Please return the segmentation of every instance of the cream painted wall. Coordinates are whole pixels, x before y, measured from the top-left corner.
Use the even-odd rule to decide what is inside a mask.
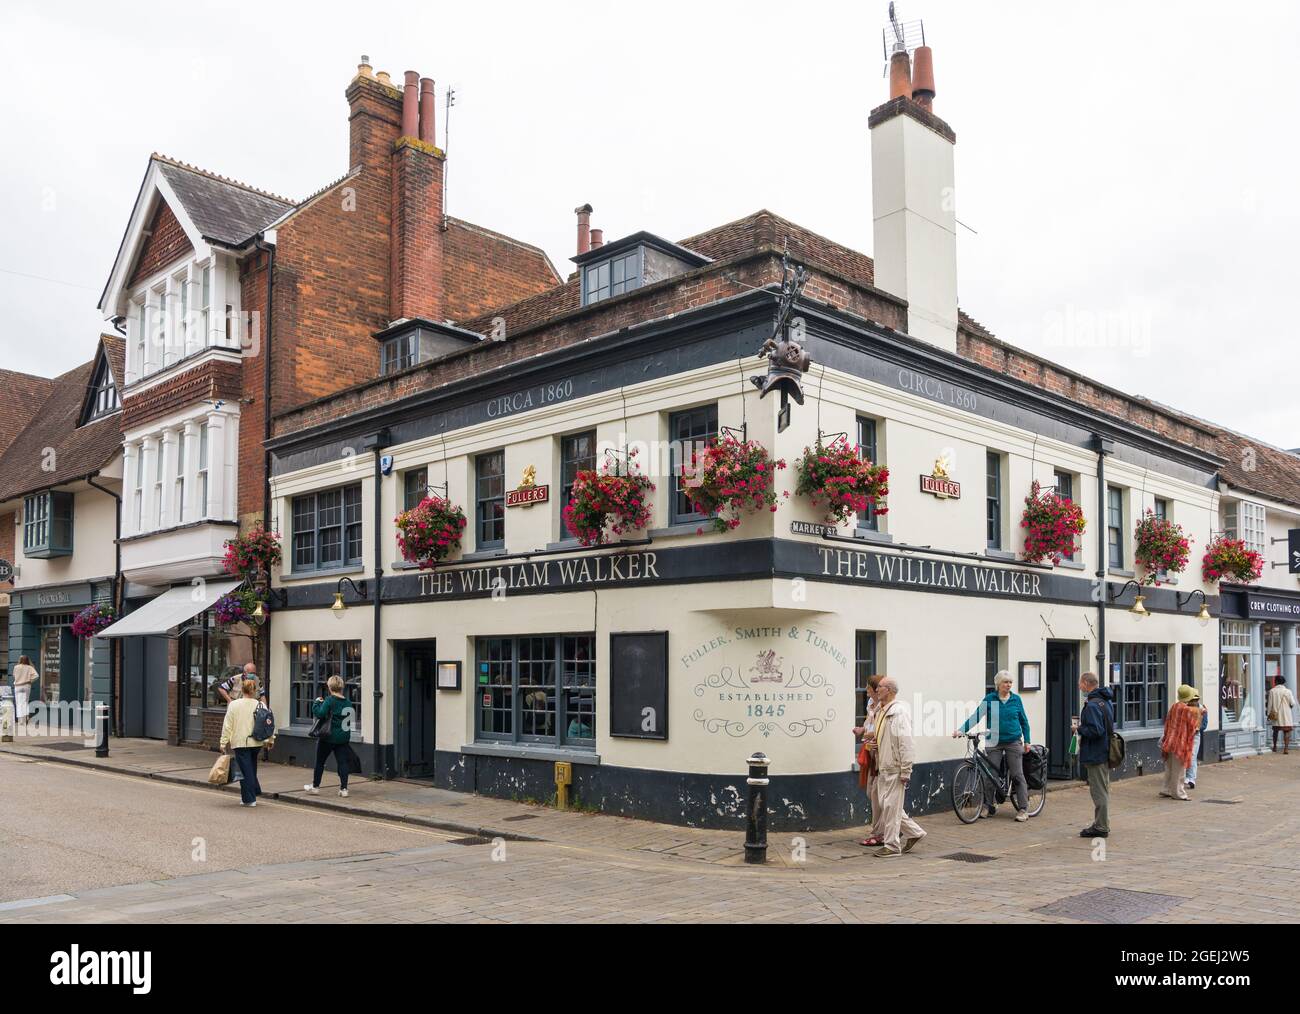
[[[113,577],[116,567],[116,547],[117,501],[108,494],[82,483],[68,488],[74,492],[73,553],[68,556],[49,559],[36,559],[23,556],[22,504],[18,505],[15,515],[15,563],[22,569],[15,581],[15,590]],[[120,474],[115,478],[102,476],[95,481],[119,493],[121,484]]]
[[[389,743],[394,641],[437,638],[439,659],[463,661],[465,690],[438,693],[437,748],[451,751],[473,741],[473,651],[474,637],[596,631],[598,651],[598,751],[604,763],[671,770],[738,770],[746,752],[762,745],[786,773],[846,770],[852,761],[854,631],[880,630],[882,667],[901,679],[909,702],[916,691],[947,709],[973,703],[983,694],[984,636],[1007,637],[1009,669],[1021,661],[1045,661],[1046,638],[1080,642],[1082,669],[1095,667],[1096,608],[808,583],[803,601],[786,581],[692,585],[592,592],[387,606],[384,611],[383,735]],[[1054,466],[1072,472],[1088,524],[1077,569],[1063,572],[1091,581],[1102,527],[1096,516],[1095,454],[975,415],[964,391],[944,402],[814,367],[804,387],[809,397],[785,433],[776,433],[776,398],[759,401],[732,363],[513,415],[393,448],[394,473],[382,481],[385,571],[400,567],[390,522],[400,509],[403,471],[427,466],[432,485],[444,482],[471,522],[463,550],[473,552],[473,458],[477,454],[505,447],[507,488],[514,488],[527,464],[552,488],[549,503],[507,512],[506,552],[514,554],[546,549],[560,533],[558,436],[595,427],[599,441],[615,443],[623,433],[643,446],[643,464],[657,483],[654,528],[668,525],[668,477],[663,475],[669,412],[717,400],[723,426],[749,425],[749,434],[792,463],[822,433],[846,432],[854,442],[859,413],[882,420],[879,443],[891,474],[890,510],[881,527],[896,542],[978,554],[985,549],[984,474],[986,447],[1006,455],[1003,507],[1007,551],[1023,548],[1017,521],[1033,477],[1050,486]],[[618,740],[608,737],[608,635],[611,631],[669,629],[673,659],[669,743]],[[827,684],[787,715],[824,728],[800,736],[752,731],[733,737],[710,719],[755,721],[733,702],[711,701],[705,679],[716,661],[734,669],[755,666],[758,648],[775,650],[786,665],[825,677]],[[1218,625],[1200,628],[1190,605],[1186,616],[1131,616],[1132,590],[1109,614],[1109,641],[1170,644],[1170,695],[1177,688],[1181,643],[1200,645],[1201,689],[1212,700]],[[1128,490],[1126,561],[1131,561],[1131,530],[1140,510],[1160,495],[1170,501],[1173,517],[1194,534],[1211,529],[1218,503],[1215,492],[1111,458],[1107,464],[1107,480]],[[287,641],[350,637],[363,642],[364,701],[371,702],[371,609],[360,604],[338,619],[326,610],[282,613],[276,618],[273,678],[281,714],[288,715]],[[372,456],[358,455],[275,479],[272,493],[289,557],[293,496],[350,482],[362,483],[364,575],[372,574]],[[809,538],[790,534],[790,521],[821,519],[802,498],[790,497],[778,513],[752,516],[732,535],[657,534],[656,549],[749,537]],[[690,651],[740,626],[798,627],[800,638],[734,639],[723,651],[687,664]],[[963,497],[942,501],[919,491],[919,479],[944,452]],[[921,761],[954,757],[961,748],[944,734],[927,733],[918,745]],[[1025,696],[1036,739],[1042,738],[1046,691]],[[1178,583],[1179,592],[1202,587],[1195,545],[1191,567]],[[807,630],[836,649],[838,657],[812,647]],[[794,467],[779,474],[778,487],[794,490]],[[330,572],[308,572],[301,581],[332,581]]]

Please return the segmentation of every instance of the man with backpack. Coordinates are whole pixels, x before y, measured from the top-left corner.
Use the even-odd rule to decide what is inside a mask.
[[[1085,838],[1107,838],[1110,832],[1109,817],[1109,804],[1111,741],[1114,725],[1113,694],[1109,688],[1100,686],[1097,675],[1088,671],[1081,676],[1078,685],[1085,698],[1077,729],[1079,740],[1079,759],[1084,768],[1095,812],[1093,822],[1079,833]]]

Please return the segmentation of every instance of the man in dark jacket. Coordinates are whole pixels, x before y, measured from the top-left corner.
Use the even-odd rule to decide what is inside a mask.
[[[1114,722],[1113,693],[1109,688],[1099,686],[1098,676],[1089,672],[1081,675],[1078,686],[1086,699],[1078,721],[1079,759],[1085,771],[1095,811],[1093,823],[1079,833],[1082,838],[1107,838],[1110,830],[1108,809],[1110,776],[1109,757],[1110,736]]]

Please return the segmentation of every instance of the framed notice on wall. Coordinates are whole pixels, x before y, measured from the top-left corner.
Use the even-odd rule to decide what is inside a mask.
[[[1041,690],[1042,667],[1040,662],[1019,662],[1019,686],[1020,692],[1031,692]]]
[[[461,661],[443,661],[436,663],[437,689],[442,690],[448,690],[457,691],[461,690]]]
[[[668,739],[668,631],[635,633],[611,633],[610,638],[610,735],[614,737],[660,740]]]

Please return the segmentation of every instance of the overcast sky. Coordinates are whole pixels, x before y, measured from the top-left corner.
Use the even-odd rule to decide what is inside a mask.
[[[449,144],[449,213],[543,246],[564,275],[572,268],[575,205],[590,201],[608,240],[643,228],[677,240],[764,207],[864,252],[872,249],[867,112],[886,97],[880,36],[888,3],[665,0],[637,5],[589,2],[143,4],[5,1],[0,14],[0,50],[8,75],[0,107],[0,366],[52,376],[89,358],[102,323],[96,308],[151,150],[299,199],[347,171],[346,86],[362,53],[397,79],[409,68],[438,82],[439,143],[444,143],[442,90],[456,87]],[[1000,337],[1124,390],[1182,408],[1287,448],[1300,446],[1296,311],[1300,83],[1297,79],[1300,4],[1253,4],[1248,15],[1223,3],[1091,2],[1086,4],[899,0],[904,20],[922,19],[935,54],[938,113],[956,129],[960,305]]]

